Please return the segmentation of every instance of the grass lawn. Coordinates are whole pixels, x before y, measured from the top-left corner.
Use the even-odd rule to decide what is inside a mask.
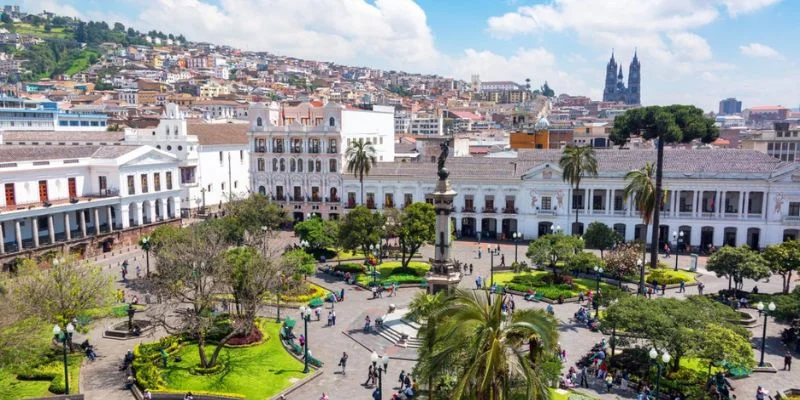
[[[408,268],[402,268],[400,261],[387,261],[377,266],[376,268],[380,275],[376,277],[376,281],[382,284],[385,283],[397,282],[398,284],[409,283],[419,283],[423,281],[425,275],[431,268],[430,264],[423,262],[415,261],[411,261]],[[364,285],[369,285],[373,280],[371,273],[364,273],[357,276],[357,282]]]
[[[20,34],[24,34],[35,35],[40,37],[44,39],[49,38],[70,38],[72,35],[69,33],[64,32],[64,27],[52,27],[50,32],[45,32],[44,25],[37,27],[27,23],[14,23],[14,29],[16,33]]]
[[[296,293],[283,293],[281,296],[281,303],[302,303],[304,304],[317,297],[324,298],[331,292],[326,289],[313,283],[306,281],[305,284],[305,288]],[[273,295],[269,295],[266,299],[270,302],[275,302],[277,296]]]
[[[582,394],[578,394],[574,392],[566,390],[560,389],[556,389],[550,388],[550,400],[592,400],[596,398],[590,397]]]
[[[302,363],[290,355],[282,346],[279,339],[280,323],[265,321],[259,324],[265,336],[269,337],[266,343],[252,347],[226,348],[221,351],[219,359],[224,365],[222,371],[209,375],[196,375],[191,373],[192,368],[200,363],[197,344],[186,344],[178,351],[183,360],[179,363],[171,362],[166,369],[159,368],[168,391],[195,391],[225,393],[237,393],[249,399],[259,399],[270,398],[304,377]],[[215,346],[209,344],[206,348],[209,354],[214,350]]]
[[[90,65],[89,60],[90,56],[93,55],[99,58],[99,54],[91,50],[82,50],[79,57],[73,60],[71,66],[63,73],[70,75],[86,70]]]
[[[577,297],[580,292],[585,292],[590,289],[594,291],[596,287],[596,281],[591,279],[579,278],[573,278],[573,287],[571,288],[566,284],[549,284],[541,280],[546,276],[552,273],[548,271],[535,271],[519,273],[515,273],[511,271],[494,273],[494,282],[498,285],[506,286],[511,289],[526,292],[530,289],[542,294],[546,298],[553,300],[557,299],[561,294],[566,298]],[[600,283],[601,288],[605,289],[614,287],[605,283]]]
[[[6,369],[0,367],[0,398],[5,399],[20,399],[45,396],[50,395],[48,389],[50,382],[46,381],[32,381],[18,380],[16,374],[12,373]]]

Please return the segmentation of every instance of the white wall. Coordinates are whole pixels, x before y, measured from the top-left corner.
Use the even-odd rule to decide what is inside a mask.
[[[394,116],[393,107],[379,106],[373,106],[379,111],[343,110],[341,114],[342,154],[346,151],[347,143],[347,139],[363,139],[372,142],[376,150],[379,162],[387,162],[394,161]]]

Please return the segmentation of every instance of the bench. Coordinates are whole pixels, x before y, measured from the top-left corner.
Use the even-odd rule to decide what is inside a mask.
[[[428,288],[428,281],[426,280],[422,280],[420,283],[420,288]]]

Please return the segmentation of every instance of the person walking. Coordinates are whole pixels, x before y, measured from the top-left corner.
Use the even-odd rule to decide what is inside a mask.
[[[505,255],[503,254],[501,254],[501,266],[505,266]]]
[[[327,326],[331,326],[333,325],[332,321],[333,323],[332,311],[329,311],[328,318]]]
[[[790,351],[786,351],[784,357],[784,365],[783,369],[786,370],[791,371],[791,369],[792,355]]]
[[[698,291],[699,295],[703,295],[703,291],[705,286],[702,282],[699,282],[697,288],[698,286]]]
[[[481,251],[480,247],[478,247],[477,254],[477,258],[480,259],[481,259]]]
[[[666,291],[666,285],[667,287],[666,283],[662,283],[661,286],[662,292],[662,296],[664,296]]]
[[[332,325],[335,326],[336,322],[336,315],[335,310],[333,310],[331,311]]]
[[[368,375],[366,380],[362,386],[375,386],[372,385],[373,375],[373,366],[371,365],[369,365],[368,370]]]
[[[681,280],[679,284],[679,293],[684,293],[685,291],[685,281]]]
[[[582,364],[581,366],[580,377],[580,381],[579,386],[580,386],[584,388],[588,388],[589,387],[588,383],[587,376],[588,373],[586,364]]]
[[[140,278],[141,268],[140,264],[137,264],[136,269],[136,278],[138,279]]]
[[[345,352],[343,352],[341,359],[340,357],[339,365],[342,369],[341,373],[343,374],[341,375],[346,375],[346,365],[348,357],[348,354]]]
[[[471,262],[469,265],[469,275],[472,275],[473,273],[473,265]]]
[[[401,391],[403,388],[404,381],[405,375],[405,371],[403,370],[402,369],[399,375],[399,385]]]
[[[397,292],[399,288],[398,285],[398,283],[396,281],[392,283],[392,289],[391,296],[394,297],[397,295]]]
[[[479,276],[478,276],[475,281],[477,290],[478,289],[481,289],[482,283],[481,277]]]

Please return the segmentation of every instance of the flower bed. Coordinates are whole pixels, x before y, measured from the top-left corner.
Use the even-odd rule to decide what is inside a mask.
[[[411,261],[408,267],[402,267],[400,262],[396,261],[389,261],[377,266],[376,268],[380,275],[375,277],[374,281],[380,284],[385,284],[395,282],[399,284],[414,284],[423,282],[427,273],[431,267],[429,263],[415,261]],[[373,278],[368,271],[367,273],[358,274],[356,282],[362,285],[368,286],[372,284]]]
[[[563,283],[557,283],[553,281],[553,275],[545,271],[533,271],[524,273],[502,272],[494,274],[494,280],[495,284],[506,287],[513,290],[525,293],[532,290],[546,298],[551,300],[555,300],[562,296],[566,299],[576,297],[582,292],[595,289],[597,283],[592,280],[581,278],[573,278],[568,275],[562,275],[563,279]],[[612,287],[605,283],[601,283],[601,288],[608,289]]]

